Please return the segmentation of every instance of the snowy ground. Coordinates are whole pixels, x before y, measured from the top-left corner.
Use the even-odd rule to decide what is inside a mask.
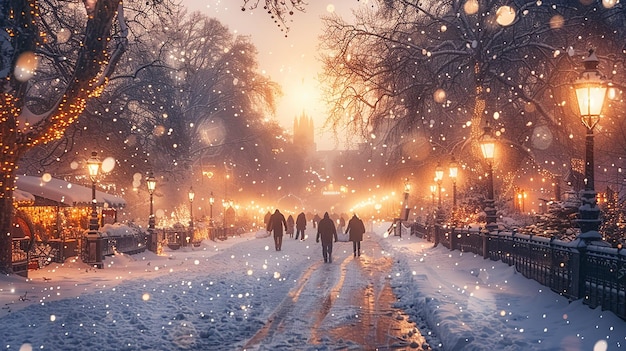
[[[28,280],[17,276],[0,277],[0,348],[7,350],[82,350],[94,347],[100,350],[275,350],[360,350],[359,338],[337,336],[336,331],[350,326],[371,325],[363,322],[363,309],[347,297],[363,295],[366,283],[358,275],[374,275],[388,260],[389,272],[385,278],[397,295],[396,307],[408,314],[393,314],[394,318],[415,322],[427,341],[412,347],[437,350],[617,350],[626,345],[626,322],[609,313],[590,309],[577,301],[571,303],[503,264],[439,247],[414,237],[384,237],[385,224],[368,233],[362,258],[352,258],[351,243],[336,243],[333,264],[322,263],[320,245],[315,243],[312,229],[308,229],[308,239],[302,242],[285,237],[282,251],[274,252],[272,238],[258,238],[252,233],[223,241],[203,243],[199,248],[168,251],[162,257],[149,252],[132,256],[120,255],[106,259],[106,267],[101,270],[90,269],[78,261],[30,272]]]

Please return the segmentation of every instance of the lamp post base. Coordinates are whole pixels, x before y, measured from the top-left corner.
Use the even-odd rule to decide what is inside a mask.
[[[90,230],[85,235],[86,244],[85,248],[86,252],[85,257],[85,263],[97,268],[100,269],[104,268],[103,259],[103,247],[104,239],[101,237],[99,232]]]
[[[579,208],[579,217],[576,222],[578,223],[581,232],[578,237],[586,242],[597,241],[601,241],[602,237],[599,232],[599,228],[601,223],[600,216],[600,209],[597,205],[596,193],[595,190],[583,190],[581,193],[581,200],[582,204]]]

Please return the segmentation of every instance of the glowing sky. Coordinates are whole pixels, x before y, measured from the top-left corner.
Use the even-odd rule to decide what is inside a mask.
[[[348,0],[336,1],[310,1],[305,13],[297,12],[291,17],[289,33],[282,31],[262,8],[254,10],[241,11],[242,1],[230,0],[182,0],[182,4],[193,11],[199,11],[216,18],[229,27],[230,31],[236,34],[250,36],[258,51],[259,71],[264,72],[274,81],[282,86],[284,95],[279,104],[276,118],[286,130],[292,131],[294,118],[305,112],[314,118],[316,130],[315,138],[319,149],[334,149],[335,145],[328,134],[324,135],[319,133],[325,119],[325,108],[321,102],[318,92],[317,76],[321,70],[321,65],[317,60],[317,45],[318,37],[321,33],[321,22],[320,17],[333,11],[345,18],[351,17],[351,7],[363,6],[367,1]]]

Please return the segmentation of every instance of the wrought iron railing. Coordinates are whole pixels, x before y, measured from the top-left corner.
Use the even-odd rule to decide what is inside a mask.
[[[584,303],[593,308],[600,307],[604,310],[610,310],[622,319],[626,319],[626,250],[590,244],[580,240],[569,242],[549,238],[520,234],[514,231],[488,232],[483,228],[452,228],[435,225],[429,226],[413,223],[410,228],[411,234],[451,249],[474,253],[493,260],[498,260],[513,266],[526,277],[534,280],[571,300],[582,299]]]

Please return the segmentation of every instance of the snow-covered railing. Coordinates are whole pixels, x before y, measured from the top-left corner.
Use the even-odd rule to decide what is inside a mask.
[[[498,231],[488,232],[481,227],[471,228],[451,228],[443,226],[426,226],[415,223],[411,229],[411,234],[444,246],[450,249],[474,253],[493,260],[498,260],[513,266],[525,276],[536,281],[569,299],[583,299],[585,303],[594,308],[599,306],[614,313],[621,318],[626,319],[626,250],[590,244],[580,240],[569,242],[538,236],[520,234],[514,231]]]

